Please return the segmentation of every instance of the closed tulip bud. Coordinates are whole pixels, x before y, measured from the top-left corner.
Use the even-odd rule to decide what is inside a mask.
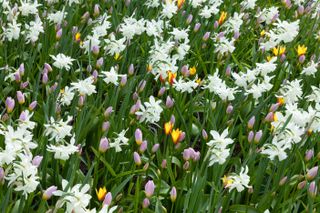
[[[309,186],[308,191],[309,195],[313,198],[315,198],[317,194],[317,187],[315,181],[312,181]]]
[[[24,111],[22,111],[19,117],[19,120],[22,121],[26,121],[27,119],[27,113]]]
[[[299,58],[299,63],[302,63],[300,64],[304,63],[305,59],[306,59],[305,55],[300,55]]]
[[[150,198],[153,194],[154,192],[155,186],[153,181],[151,180],[150,180],[146,183],[145,188],[145,193],[146,197]]]
[[[61,38],[62,34],[62,28],[60,28],[56,33],[56,39],[59,40]]]
[[[173,99],[169,96],[167,96],[166,103],[166,107],[169,108],[173,107],[174,103]]]
[[[135,164],[138,166],[140,166],[142,162],[141,163],[141,158],[139,154],[136,152],[134,152],[134,156],[133,154]]]
[[[91,73],[92,69],[92,66],[90,65],[88,65],[86,69],[87,71],[87,72]]]
[[[301,181],[297,186],[298,189],[300,190],[304,188],[306,184],[306,183],[305,179],[304,181]]]
[[[47,84],[48,80],[48,76],[47,73],[43,73],[42,78],[42,82],[43,84]]]
[[[233,106],[230,104],[229,104],[226,110],[227,115],[228,114],[231,114],[233,111]]]
[[[255,116],[252,116],[249,120],[247,126],[249,129],[252,129],[254,125],[255,121]]]
[[[286,58],[286,54],[284,52],[282,55],[281,53],[280,60],[282,62],[284,62]]]
[[[43,196],[42,195],[43,200],[47,200],[51,198],[53,194],[53,193],[57,191],[57,187],[55,186],[50,186],[49,188],[44,191]]]
[[[161,165],[162,168],[165,169],[167,165],[167,163],[166,159],[163,159]]]
[[[187,65],[184,65],[183,67],[182,65],[181,72],[184,77],[188,77],[190,75],[190,71]]]
[[[287,177],[286,175],[285,177],[284,177],[280,180],[279,185],[282,186],[286,183],[288,178]]]
[[[285,3],[286,8],[289,8],[287,9],[291,8],[292,5],[291,0],[283,0],[284,5]]]
[[[297,11],[299,15],[303,15],[304,11],[304,6],[303,5],[299,5],[299,6],[297,10]]]
[[[128,73],[129,75],[133,75],[134,73],[134,65],[132,64],[130,64],[128,69]]]
[[[148,143],[147,142],[145,139],[141,144],[139,148],[140,153],[143,153],[147,148]]]
[[[248,134],[248,142],[251,143],[254,137],[254,132],[251,130]]]
[[[25,71],[25,68],[23,63],[21,64],[20,65],[18,70],[21,76],[23,76]]]
[[[99,46],[96,46],[96,45],[92,47],[92,53],[97,56],[98,55],[100,51]],[[98,60],[96,65],[98,68],[102,66],[103,63],[101,63],[100,64],[101,60],[98,65]]]
[[[160,146],[158,143],[156,144],[154,144],[151,150],[153,154],[154,153],[157,152]]]
[[[200,158],[200,152],[198,151],[196,152],[194,152],[193,156],[193,160],[196,161],[198,161]]]
[[[31,102],[28,108],[30,111],[33,111],[37,105],[37,101],[32,101],[34,102]]]
[[[214,29],[217,29],[219,27],[219,23],[220,22],[216,21],[214,23]]]
[[[170,122],[173,126],[175,122],[175,116],[173,114],[170,119]]]
[[[92,72],[92,76],[94,80],[94,82],[96,82],[98,78],[98,72],[99,71],[95,70]]]
[[[139,93],[143,91],[146,85],[146,81],[144,80],[140,82],[138,86],[138,91]]]
[[[108,121],[104,122],[103,121],[102,128],[103,133],[104,132],[109,130],[110,126],[110,122]]]
[[[261,141],[262,134],[263,136],[262,130],[258,130],[260,131],[256,132],[254,139],[255,144],[256,143],[259,143],[260,139]]]
[[[24,104],[25,102],[25,98],[24,94],[20,91],[17,91],[17,99],[19,104]]]
[[[192,14],[188,15],[188,16],[186,20],[186,24],[188,25],[192,22],[193,18],[193,15]]]
[[[27,80],[26,82],[22,82],[20,85],[20,88],[23,89],[27,88],[29,84],[29,83]]]
[[[314,155],[314,151],[311,149],[309,150],[307,150],[305,156],[305,161],[309,161],[313,156]]]
[[[271,122],[274,121],[274,114],[271,110],[271,112],[269,112],[265,118],[266,123],[267,122]]]
[[[181,134],[179,136],[178,142],[180,142],[184,140],[186,135],[186,133],[185,132],[181,132]]]
[[[35,167],[39,167],[39,165],[40,165],[43,158],[43,156],[40,156],[38,155],[34,157],[32,161],[32,165],[37,166]]]
[[[135,140],[137,144],[137,145],[141,145],[141,144],[143,140],[143,136],[142,132],[139,128],[135,130]]]
[[[81,95],[79,98],[78,105],[80,107],[82,107],[84,104],[85,100],[85,96]]]
[[[0,168],[0,183],[2,183],[4,179],[5,175],[4,169],[1,167]]]
[[[165,87],[161,87],[158,93],[158,97],[162,96],[165,92],[166,90],[166,88]]]
[[[21,80],[21,76],[19,72],[16,72],[14,75],[15,80],[18,84]]]
[[[272,104],[269,110],[269,112],[274,112],[279,108],[280,104],[281,103],[275,103],[277,104]]]
[[[202,129],[202,136],[204,140],[207,140],[208,139],[208,135],[205,129]]]
[[[148,198],[146,198],[143,200],[142,207],[144,208],[148,208],[150,204],[150,202]]]
[[[126,85],[127,81],[127,75],[123,75],[121,78],[120,84],[122,87]]]
[[[81,19],[82,23],[84,23],[89,19],[90,15],[90,13],[89,12],[86,12],[82,15]]]
[[[105,137],[100,140],[99,149],[100,152],[105,153],[109,147],[109,142],[107,138]]]
[[[93,15],[96,17],[99,16],[100,12],[100,8],[99,4],[95,4],[94,7],[94,11]]]
[[[191,150],[188,148],[189,149],[184,149],[183,154],[183,158],[186,162],[187,161],[191,158],[192,154]]]
[[[229,76],[231,75],[231,67],[232,66],[228,65],[225,72],[226,76],[230,77]]]
[[[137,101],[139,97],[138,93],[136,92],[134,92],[132,96],[132,99],[135,101]]]
[[[177,192],[175,187],[172,187],[171,191],[170,192],[170,198],[172,202],[175,202],[177,196]]]
[[[200,23],[196,23],[193,30],[194,32],[198,32],[201,26],[201,24]]]
[[[233,37],[236,41],[240,36],[240,33],[241,32],[237,31],[235,32],[234,33]]]
[[[203,41],[207,41],[208,40],[210,36],[210,32],[206,32],[203,37],[203,39],[202,37]]]
[[[108,118],[110,116],[113,111],[113,107],[111,106],[110,106],[105,110],[104,114],[105,118]]]
[[[96,66],[98,69],[101,68],[104,62],[103,58],[102,57],[98,59],[96,63]]]
[[[7,97],[5,104],[7,111],[7,113],[11,113],[13,110],[15,106],[15,100],[10,97]]]
[[[52,72],[53,69],[52,68],[50,64],[46,63],[45,62],[44,67],[48,72]]]
[[[318,172],[318,166],[316,166],[314,167],[309,170],[308,171],[306,177],[308,180],[313,180],[316,176]]]
[[[111,192],[108,192],[105,196],[103,203],[103,205],[108,205],[109,207],[112,201],[112,196]]]

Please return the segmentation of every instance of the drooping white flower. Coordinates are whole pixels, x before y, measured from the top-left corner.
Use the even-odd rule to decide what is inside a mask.
[[[124,49],[125,51],[126,46],[125,44],[126,38],[122,38],[118,40],[115,38],[114,34],[111,34],[109,39],[106,39],[104,40],[106,44],[105,49],[110,56],[114,56],[116,54],[120,54]]]
[[[58,11],[54,13],[49,13],[47,17],[47,19],[55,24],[61,24],[67,14],[65,11]]]
[[[89,77],[83,80],[78,80],[80,81],[71,83],[71,88],[72,90],[76,89],[82,96],[88,95],[89,96],[96,92],[95,88],[96,88],[94,84],[93,85],[94,80],[92,76]]]
[[[309,75],[315,76],[315,72],[316,73],[318,69],[317,70],[318,66],[318,63],[316,63],[313,61],[311,61],[309,65],[306,67],[304,67],[301,73],[302,74],[306,74],[304,75],[311,76]]]
[[[110,148],[115,148],[115,151],[118,152],[122,151],[122,150],[121,146],[128,145],[129,138],[125,137],[125,133],[126,135],[127,130],[122,130],[121,132],[117,134],[117,137],[111,140],[110,144]]]
[[[52,117],[51,117],[49,122],[48,124],[44,124],[45,129],[44,133],[46,136],[50,136],[49,140],[54,140],[59,141],[63,139],[67,136],[71,136],[71,134],[72,126],[67,124],[72,120],[72,116],[68,116],[66,121],[61,120],[57,121]]]
[[[70,143],[65,142],[63,143],[62,144],[60,140],[60,143],[56,145],[52,144],[51,144],[47,146],[47,150],[48,152],[52,152],[54,153],[54,157],[55,159],[68,160],[70,156],[71,155],[77,152],[78,152],[78,148],[75,144],[75,137],[73,136],[70,141]]]
[[[239,192],[241,192],[246,188],[250,188],[250,186],[248,185],[250,181],[250,176],[248,176],[248,166],[247,166],[244,168],[242,167],[240,172],[239,175],[235,174],[228,177],[231,181],[229,181],[227,185],[224,187],[229,188],[229,192],[230,191],[234,189],[235,189]]]
[[[175,89],[176,90],[180,92],[186,92],[191,93],[198,87],[198,83],[195,82],[195,80],[191,80],[187,81],[182,79],[181,77],[178,81],[174,80],[174,82],[173,86]]]
[[[20,11],[22,16],[34,15],[38,14],[38,9],[36,8],[40,6],[40,4],[38,4],[37,0],[33,1],[33,2],[29,0],[22,0],[20,1],[21,5],[19,8]]]
[[[36,42],[39,38],[40,33],[43,33],[44,31],[42,24],[43,26],[43,24],[40,18],[38,17],[34,20],[36,21],[31,21],[29,25],[27,23],[25,28],[28,29],[25,33],[26,37],[26,39],[27,43],[32,42],[32,43]]]
[[[107,84],[111,83],[117,86],[119,83],[118,84],[119,77],[121,77],[125,75],[121,75],[117,73],[114,67],[111,67],[110,71],[106,72],[108,71],[102,71],[101,74],[102,72],[103,81]]]

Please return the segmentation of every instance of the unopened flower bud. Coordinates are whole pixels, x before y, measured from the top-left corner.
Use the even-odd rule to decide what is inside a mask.
[[[61,38],[62,34],[62,28],[60,28],[56,33],[56,39],[59,40]]]
[[[160,146],[158,143],[156,144],[154,144],[151,150],[153,154],[154,153],[157,152]]]
[[[110,106],[105,110],[104,114],[105,118],[108,118],[110,116],[113,111],[113,107],[111,106]]]
[[[150,180],[146,183],[145,188],[145,193],[146,197],[150,198],[153,194],[154,192],[155,186],[153,181],[151,180]]]
[[[184,65],[183,67],[182,65],[181,72],[184,77],[188,77],[190,74],[190,73],[189,69],[187,65]]]
[[[97,56],[98,55],[100,51],[99,46],[96,46],[96,45],[92,47],[92,53]],[[99,67],[101,67],[103,63],[101,63],[100,64],[101,60],[98,65],[98,60],[96,66]]]
[[[105,137],[100,140],[99,149],[100,152],[105,153],[109,147],[109,142],[107,138]]]
[[[316,166],[314,167],[309,170],[308,171],[306,177],[308,180],[313,180],[316,176],[318,173],[318,166]]]
[[[205,129],[202,129],[202,136],[204,140],[207,140],[208,139],[208,135]]]
[[[233,111],[233,106],[230,104],[229,104],[226,110],[227,115],[228,114],[231,114]]]
[[[102,128],[103,133],[104,132],[109,130],[110,126],[110,122],[108,121],[104,122],[103,121]]]
[[[175,187],[172,187],[171,191],[170,192],[170,198],[172,202],[175,202],[177,196],[177,192]]]
[[[287,182],[288,177],[286,176],[285,176],[279,181],[279,185],[282,186]]]
[[[263,132],[262,134],[262,130],[258,130],[260,131],[256,132],[254,139],[255,144],[256,143],[260,143],[259,142],[261,139]]]
[[[99,4],[95,4],[94,7],[94,11],[93,15],[96,17],[99,16],[100,12],[100,8]]]
[[[128,69],[128,73],[129,75],[133,75],[134,73],[134,65],[132,64],[130,64]]]
[[[31,102],[28,108],[30,111],[33,111],[37,105],[37,101],[32,101],[34,102]]]
[[[305,55],[300,55],[299,58],[299,63],[302,63],[300,64],[304,63],[305,59],[306,59]]]
[[[165,167],[166,169],[167,163],[166,159],[163,159],[161,165],[161,166],[164,170]]]
[[[173,99],[169,96],[167,96],[166,103],[166,107],[169,108],[173,107],[174,103]]]
[[[186,20],[186,24],[188,25],[192,22],[193,18],[193,15],[191,14],[189,14]]]
[[[203,37],[203,39],[202,37],[203,41],[207,41],[208,40],[210,36],[210,32],[206,32]]]
[[[194,32],[198,32],[201,26],[201,24],[200,23],[196,23],[193,30]]]
[[[142,207],[144,208],[148,208],[150,204],[150,202],[148,198],[146,198],[143,200]]]
[[[141,163],[141,158],[139,154],[136,152],[134,152],[134,156],[133,154],[135,164],[138,166],[140,166],[142,162]]]
[[[255,121],[255,116],[252,116],[249,120],[247,125],[248,129],[252,129],[254,125]]]
[[[109,207],[112,201],[112,196],[111,192],[108,192],[105,196],[103,203],[103,205],[108,205]]]
[[[147,142],[145,139],[141,144],[139,148],[140,153],[143,153],[147,148],[148,143]]]
[[[305,156],[305,161],[309,161],[313,156],[314,155],[314,151],[311,149],[309,150],[307,150]]]
[[[17,91],[17,99],[19,104],[24,104],[25,102],[25,98],[24,94],[20,91]]]
[[[47,200],[51,198],[53,194],[53,193],[57,191],[57,187],[55,186],[50,186],[49,188],[44,191],[43,196],[42,195],[43,200]]]
[[[7,97],[5,104],[7,111],[7,113],[11,113],[13,110],[15,106],[15,100],[10,97]]]
[[[18,70],[21,76],[23,76],[25,71],[25,68],[23,63],[21,64],[20,65]]]
[[[96,63],[96,66],[98,69],[101,68],[104,62],[103,58],[102,57],[98,59]]]
[[[248,134],[248,142],[251,143],[254,137],[254,132],[251,130]]]
[[[309,195],[313,198],[316,196],[317,192],[317,187],[315,181],[312,181],[309,186],[308,191]]]
[[[143,140],[143,136],[142,132],[139,128],[135,130],[135,140],[137,144],[137,145],[141,145],[141,144]]]
[[[188,170],[190,165],[189,161],[185,161],[184,166],[183,164],[183,169],[186,170]]]

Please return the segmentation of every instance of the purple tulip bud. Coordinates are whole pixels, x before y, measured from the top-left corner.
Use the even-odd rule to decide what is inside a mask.
[[[306,183],[305,179],[304,181],[301,181],[297,186],[298,189],[300,190],[304,188],[306,184]]]
[[[49,188],[44,191],[42,198],[45,200],[47,200],[51,198],[53,194],[53,193],[57,191],[57,187],[55,186],[50,186]]]
[[[104,114],[105,118],[108,118],[110,116],[113,111],[113,107],[111,106],[110,106],[105,110]]]
[[[299,15],[303,15],[304,11],[304,6],[303,5],[299,5],[297,11]]]
[[[174,103],[173,98],[172,100],[170,96],[167,96],[166,103],[166,107],[169,108],[173,107]]]
[[[92,66],[90,65],[88,65],[86,69],[87,71],[87,72],[91,73],[92,69]]]
[[[316,166],[314,167],[309,170],[308,171],[306,177],[308,180],[313,180],[316,176],[318,173],[318,166]]]
[[[143,136],[142,132],[139,128],[135,130],[135,140],[137,144],[137,145],[141,145],[141,144],[143,140]]]
[[[81,18],[82,22],[84,22],[88,20],[90,16],[90,13],[88,11],[84,13]]]
[[[167,163],[166,159],[163,159],[161,165],[162,168],[165,169],[167,165]]]
[[[299,63],[302,63],[300,64],[304,63],[305,59],[306,59],[305,55],[300,55],[299,58]]]
[[[16,72],[14,75],[15,80],[18,84],[21,80],[21,76],[19,72]]]
[[[287,177],[286,175],[285,177],[284,177],[280,180],[279,185],[282,186],[286,183],[288,178]]]
[[[104,62],[103,58],[102,57],[98,59],[96,63],[96,67],[99,68],[101,68]]]
[[[188,149],[184,149],[183,154],[182,152],[183,156],[183,159],[186,161],[188,161],[191,157],[193,153],[192,152],[189,148]]]
[[[240,33],[241,32],[237,31],[235,32],[234,33],[233,37],[236,41],[240,36]]]
[[[105,196],[103,203],[103,205],[108,205],[109,207],[112,201],[112,196],[111,192],[108,192]]]
[[[137,101],[139,97],[138,93],[136,92],[134,92],[132,96],[132,99],[135,101]]]
[[[284,0],[284,3],[285,5],[288,9],[291,8],[292,5],[291,0]]]
[[[158,93],[158,97],[162,96],[165,92],[166,90],[166,88],[165,87],[161,87]]]
[[[17,91],[16,95],[17,93],[17,99],[19,104],[24,104],[25,102],[25,98],[24,94],[20,91]]]
[[[272,104],[269,110],[270,112],[274,112],[279,108],[280,104],[278,103],[274,104]]]
[[[186,20],[186,24],[188,25],[192,22],[193,18],[193,15],[191,14],[189,14]]]
[[[34,102],[31,102],[28,108],[30,111],[33,111],[37,105],[37,101],[32,101]]]
[[[92,52],[94,55],[98,55],[100,51],[99,46],[96,46],[96,45],[92,47]],[[100,61],[98,66],[98,62],[97,60],[97,65],[95,66],[100,67],[101,67],[103,63],[104,62],[100,63]]]
[[[271,122],[274,121],[274,114],[271,110],[271,112],[269,112],[265,118],[266,123],[267,122]]]
[[[179,141],[180,142],[184,140],[186,135],[185,132],[182,132],[179,136],[178,142]]]
[[[100,8],[99,4],[95,4],[94,7],[94,11],[93,15],[96,17],[99,16],[100,12]]]
[[[48,74],[47,73],[43,73],[42,78],[42,82],[43,84],[47,84],[48,80]]]
[[[7,111],[7,113],[11,113],[13,110],[15,106],[15,100],[10,97],[7,97],[5,104]]]
[[[314,151],[311,149],[309,150],[307,150],[305,154],[305,161],[309,161],[313,156],[314,155]]]
[[[129,75],[133,75],[134,73],[134,65],[132,64],[131,63],[128,69],[128,73]]]
[[[313,198],[316,197],[317,193],[317,187],[315,181],[312,181],[309,186],[308,191],[309,195]]]
[[[103,121],[102,128],[103,133],[104,132],[109,130],[110,126],[110,122],[108,121],[104,122]]]
[[[92,72],[92,76],[95,82],[98,78],[98,72],[99,71],[95,70]]]
[[[22,121],[26,121],[27,119],[27,115],[26,111],[22,111],[19,117],[19,120]]]
[[[150,196],[151,198],[154,192],[155,186],[153,181],[151,180],[150,180],[146,183],[145,188],[145,193],[146,197],[150,198]]]
[[[225,72],[226,76],[230,77],[229,76],[231,75],[231,67],[232,66],[228,65]]]
[[[200,152],[198,151],[196,152],[194,152],[193,155],[193,160],[196,161],[200,160]]]
[[[20,85],[20,88],[23,89],[27,88],[29,84],[29,83],[27,80],[26,82],[22,82]]]
[[[247,126],[249,129],[252,129],[254,125],[255,121],[255,116],[252,116],[249,120]]]
[[[231,114],[233,111],[233,106],[230,104],[229,104],[226,110],[227,115],[228,114]]]
[[[181,72],[184,77],[188,77],[190,74],[190,73],[189,69],[187,65],[184,65],[183,67],[182,65]]]
[[[50,72],[53,70],[51,66],[52,65],[50,65],[47,63],[45,63],[44,66],[45,69]]]
[[[172,187],[171,191],[170,192],[170,198],[172,202],[175,202],[177,196],[177,192],[175,187]]]
[[[23,76],[25,71],[25,68],[23,62],[21,65],[20,63],[19,69],[18,69],[21,76]]]
[[[81,95],[79,98],[78,105],[80,107],[82,107],[84,104],[85,100],[85,96]]]
[[[146,81],[144,80],[140,82],[138,86],[138,91],[139,93],[143,91],[146,85]]]
[[[258,130],[260,131],[256,132],[254,139],[255,144],[256,143],[260,143],[259,142],[261,139],[263,132],[262,134],[262,130]]]
[[[219,27],[219,23],[220,22],[216,21],[214,23],[214,29],[217,29]]]
[[[154,145],[153,146],[151,150],[152,153],[156,153],[158,150],[160,146],[161,145],[157,143]]]
[[[109,147],[109,142],[107,138],[105,137],[100,140],[99,149],[100,152],[105,153]]]
[[[3,182],[5,175],[4,169],[1,167],[0,168],[0,183]]]
[[[248,134],[248,142],[251,143],[254,137],[254,132],[251,130]]]
[[[205,129],[202,129],[202,136],[204,140],[207,140],[208,139],[208,135]]]
[[[56,33],[56,39],[59,40],[61,38],[62,34],[62,28],[60,28]]]
[[[134,152],[134,156],[133,154],[135,164],[138,166],[142,165],[141,164],[141,159],[140,155],[136,152]]]
[[[203,39],[202,37],[203,41],[207,41],[209,38],[211,33],[210,32],[206,32],[203,37]]]
[[[148,208],[150,204],[150,202],[148,198],[146,198],[143,200],[142,207],[144,208]]]
[[[40,165],[43,158],[43,156],[40,156],[38,155],[34,157],[32,161],[32,165],[37,166],[35,167],[39,167],[39,165]]]
[[[281,53],[280,60],[282,62],[284,62],[286,58],[286,56],[284,52],[282,55]]]
[[[174,124],[175,122],[175,116],[173,114],[170,119],[171,124]]]
[[[141,144],[139,148],[140,153],[143,153],[147,148],[148,144],[146,140],[144,140]]]
[[[194,27],[194,31],[193,29],[194,32],[198,32],[201,26],[201,24],[200,23],[196,23]]]

